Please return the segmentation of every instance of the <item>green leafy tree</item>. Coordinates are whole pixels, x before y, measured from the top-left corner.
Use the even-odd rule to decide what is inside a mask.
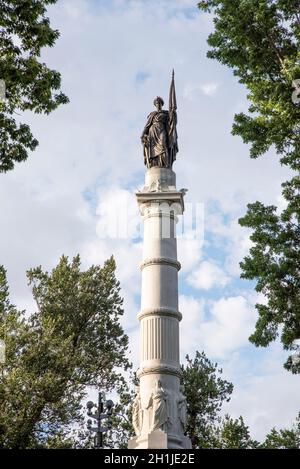
[[[111,430],[104,435],[104,443],[105,447],[110,448],[126,449],[128,446],[128,442],[130,438],[136,436],[132,424],[132,406],[135,396],[135,387],[138,383],[135,372],[129,376],[128,381],[124,382],[122,386],[119,386],[117,402],[114,409],[113,414],[110,420],[111,424]]]
[[[286,203],[286,209],[281,212],[274,206],[265,206],[260,202],[249,204],[247,214],[240,220],[240,224],[254,230],[251,239],[254,243],[249,254],[241,264],[243,278],[257,280],[256,290],[263,293],[268,304],[256,304],[259,315],[255,330],[250,339],[256,346],[266,346],[280,335],[283,346],[286,350],[294,350],[300,335],[300,228],[299,224],[300,212],[300,180],[299,176],[300,162],[300,53],[299,45],[300,31],[299,0],[209,0],[200,2],[198,6],[203,11],[212,13],[214,20],[214,30],[207,40],[210,48],[208,56],[231,68],[248,92],[249,108],[247,113],[235,114],[232,133],[241,137],[245,143],[250,144],[250,157],[256,158],[273,148],[278,155],[281,163],[296,172],[291,179],[283,184],[283,193]],[[296,373],[300,371],[300,361],[293,361],[291,355],[285,364],[286,368]]]
[[[0,80],[4,80],[6,91],[6,100],[0,99],[0,172],[6,172],[14,168],[15,163],[26,160],[29,150],[33,151],[39,143],[32,134],[28,125],[17,122],[16,117],[19,111],[29,111],[48,114],[61,104],[68,102],[68,98],[60,91],[61,79],[60,75],[57,71],[49,69],[46,64],[40,61],[41,50],[45,47],[52,47],[59,36],[59,32],[51,28],[49,20],[46,16],[46,6],[54,3],[58,0],[0,0]]]
[[[85,271],[81,271],[79,255],[70,262],[67,257],[62,257],[58,265],[49,273],[43,271],[41,267],[31,270],[27,273],[37,307],[37,311],[30,315],[18,311],[10,304],[5,272],[3,268],[0,269],[0,339],[4,340],[6,345],[5,363],[0,366],[0,447],[9,448],[66,447],[76,446],[73,428],[83,423],[81,404],[89,385],[108,390],[116,389],[124,383],[120,373],[130,367],[126,357],[128,341],[119,321],[123,313],[119,284],[115,276],[115,262],[112,258],[105,262],[104,267],[94,266]]]
[[[245,425],[243,418],[241,416],[237,419],[233,419],[227,414],[223,419],[220,425],[215,429],[214,436],[214,447],[220,449],[253,449],[258,447],[259,443],[251,438],[249,430],[249,427]]]
[[[291,429],[285,429],[277,431],[274,427],[266,437],[265,441],[261,445],[262,448],[275,449],[300,449],[300,414],[299,414],[294,425]]]
[[[192,442],[193,448],[209,448],[214,447],[213,428],[220,419],[219,415],[223,402],[229,402],[233,389],[233,385],[221,377],[222,369],[218,369],[218,365],[212,362],[206,357],[205,353],[197,351],[194,359],[186,356],[187,363],[182,368],[182,383],[184,386],[188,409],[188,422],[186,431]]]
[[[300,231],[299,223],[300,209],[300,178],[294,178],[291,182],[285,183],[283,192],[288,203],[287,208],[278,214],[275,206],[264,207],[260,202],[248,205],[248,213],[240,221],[241,225],[254,228],[254,233],[250,236],[254,244],[250,251],[250,255],[245,258],[241,265],[243,272],[241,277],[249,279],[258,279],[256,290],[263,293],[268,300],[267,304],[257,304],[256,307],[259,313],[259,317],[256,326],[255,332],[249,338],[255,345],[266,346],[272,341],[276,339],[280,330],[281,340],[285,349],[295,351],[295,356],[291,355],[285,363],[285,367],[295,373],[300,371],[300,362],[297,358],[298,349],[295,343],[300,337]]]

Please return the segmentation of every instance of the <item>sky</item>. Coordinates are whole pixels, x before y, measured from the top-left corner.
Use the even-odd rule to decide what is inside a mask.
[[[175,72],[178,109],[179,154],[173,168],[177,175],[177,188],[188,188],[186,199],[187,212],[199,208],[198,231],[190,230],[178,238],[178,256],[182,266],[179,276],[181,323],[181,359],[202,350],[223,369],[223,376],[234,384],[232,399],[222,410],[236,418],[242,414],[254,437],[260,439],[274,426],[280,428],[291,425],[299,410],[300,378],[284,370],[282,364],[286,358],[279,342],[265,349],[257,348],[248,341],[257,317],[255,303],[265,300],[254,291],[255,283],[240,279],[239,263],[247,253],[251,244],[248,230],[239,226],[238,220],[246,211],[246,204],[257,200],[282,207],[281,184],[289,175],[272,151],[257,160],[249,159],[249,148],[230,133],[234,114],[247,110],[246,90],[238,82],[230,70],[207,58],[207,37],[212,30],[212,17],[199,11],[194,0],[59,0],[48,9],[51,25],[62,33],[54,47],[43,52],[42,59],[52,68],[61,71],[63,91],[70,97],[70,104],[61,107],[48,116],[25,115],[22,120],[29,123],[40,145],[25,163],[17,165],[14,171],[0,175],[0,208],[2,220],[0,251],[1,263],[6,267],[13,301],[18,307],[31,311],[35,308],[26,279],[26,269],[39,265],[48,270],[54,267],[62,254],[73,256],[80,252],[84,269],[94,263],[101,263],[113,253],[117,264],[117,276],[121,283],[125,313],[122,321],[130,339],[131,358],[137,368],[139,326],[136,316],[139,312],[141,277],[139,266],[142,255],[142,239],[136,228],[139,216],[134,193],[143,185],[145,172],[140,136],[148,115],[153,109],[153,100],[158,94],[167,100],[172,68]],[[117,233],[107,228],[109,221],[109,213],[127,213],[126,224]]]

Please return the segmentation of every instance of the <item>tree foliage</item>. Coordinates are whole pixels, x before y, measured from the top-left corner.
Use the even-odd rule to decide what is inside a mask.
[[[265,441],[261,445],[262,448],[273,449],[300,449],[300,413],[296,420],[296,421],[291,429],[287,429],[277,430],[274,427],[266,437]]]
[[[241,136],[245,143],[251,143],[250,156],[254,158],[264,154],[273,144],[281,158],[281,162],[298,171],[300,162],[299,147],[299,129],[300,108],[292,101],[293,81],[300,78],[300,54],[299,45],[300,25],[299,4],[298,0],[209,0],[199,2],[199,8],[213,13],[215,31],[208,37],[208,43],[211,47],[208,56],[230,67],[241,83],[247,87],[250,104],[249,109],[249,114],[241,113],[234,117],[233,133]]]
[[[287,208],[278,214],[275,206],[266,207],[259,202],[248,205],[248,213],[240,221],[241,225],[254,228],[254,233],[250,236],[254,244],[250,251],[250,255],[246,257],[241,264],[243,278],[252,279],[257,279],[256,291],[263,293],[267,300],[267,304],[257,304],[256,307],[259,313],[259,318],[256,324],[255,332],[250,336],[250,340],[257,345],[265,346],[277,338],[280,330],[281,340],[285,349],[292,350],[296,348],[295,343],[300,337],[300,229],[299,225],[300,205],[300,179],[295,177],[292,181],[284,184],[284,196],[288,203]],[[300,371],[299,363],[290,356],[285,364],[286,368],[296,372]]]
[[[135,388],[138,382],[135,373],[131,373],[129,377],[128,381],[124,382],[122,386],[119,387],[118,394],[118,400],[115,406],[113,414],[110,420],[111,422],[111,430],[106,433],[104,437],[104,441],[105,447],[110,448],[127,449],[129,439],[135,436],[135,434],[132,423],[132,406],[135,396]]]
[[[214,448],[221,449],[253,449],[258,447],[259,443],[251,438],[250,434],[249,427],[245,425],[242,415],[237,419],[232,419],[229,415],[225,415],[220,425],[215,428],[214,433],[214,438],[211,439],[214,440]]]
[[[18,111],[29,111],[48,114],[61,104],[68,102],[68,98],[60,91],[61,79],[59,72],[49,69],[46,64],[40,61],[41,50],[45,47],[52,47],[59,36],[59,31],[52,29],[49,20],[46,16],[46,5],[54,4],[58,0],[0,0],[0,79],[5,81],[6,95],[5,101],[0,100],[0,172],[5,172],[13,169],[16,162],[24,161],[28,156],[28,151],[33,151],[39,143],[32,134],[28,125],[17,121]]]
[[[218,369],[218,365],[212,362],[206,357],[205,353],[197,351],[193,359],[186,355],[187,364],[182,367],[182,383],[184,386],[188,409],[188,422],[186,431],[192,442],[193,448],[207,448],[212,447],[212,440],[211,438],[213,426],[218,422],[220,412],[223,402],[228,402],[233,389],[233,385],[221,377],[222,369]]]
[[[30,270],[27,274],[37,307],[37,311],[30,315],[18,311],[9,301],[8,288],[4,268],[0,269],[0,339],[4,340],[6,345],[6,354],[0,377],[0,447],[8,448],[69,447],[73,445],[72,428],[83,421],[81,402],[86,393],[87,385],[109,390],[122,385],[123,381],[120,372],[130,366],[126,357],[128,338],[124,333],[119,321],[123,313],[119,284],[115,276],[115,262],[112,258],[105,262],[104,267],[94,266],[85,271],[81,271],[79,255],[70,261],[64,255],[57,266],[49,273],[43,271],[41,267]]]
[[[240,220],[240,224],[254,230],[251,239],[254,243],[249,254],[241,264],[243,278],[257,280],[256,290],[265,294],[266,304],[256,305],[259,316],[255,331],[249,339],[258,346],[266,346],[280,335],[285,349],[292,350],[296,348],[295,343],[300,337],[300,200],[300,180],[299,176],[300,162],[300,51],[299,47],[300,29],[300,13],[298,0],[209,0],[200,2],[198,6],[201,10],[212,13],[214,21],[214,30],[207,40],[210,46],[208,56],[231,68],[242,84],[247,87],[249,104],[248,113],[235,114],[232,133],[241,137],[245,143],[250,144],[250,157],[256,158],[273,148],[279,156],[281,164],[296,172],[291,179],[282,185],[286,208],[281,212],[274,206],[266,206],[260,202],[249,204],[247,214]],[[296,364],[290,356],[284,366],[294,372],[300,372],[300,360]]]

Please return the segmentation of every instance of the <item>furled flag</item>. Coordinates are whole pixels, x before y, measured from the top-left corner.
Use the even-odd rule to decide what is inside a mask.
[[[177,108],[176,95],[174,77],[174,69],[172,73],[172,78],[170,87],[169,98],[169,167],[172,167],[173,162],[176,160],[176,155],[178,151],[178,139],[176,126],[177,124],[177,111],[176,113]]]

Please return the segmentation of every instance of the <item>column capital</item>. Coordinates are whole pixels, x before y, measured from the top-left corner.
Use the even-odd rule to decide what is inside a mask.
[[[181,215],[184,211],[184,190],[180,191],[175,190],[171,191],[136,192],[136,196],[140,211],[143,216],[147,215],[146,208],[153,209],[148,213],[169,213],[173,210],[175,215]]]

